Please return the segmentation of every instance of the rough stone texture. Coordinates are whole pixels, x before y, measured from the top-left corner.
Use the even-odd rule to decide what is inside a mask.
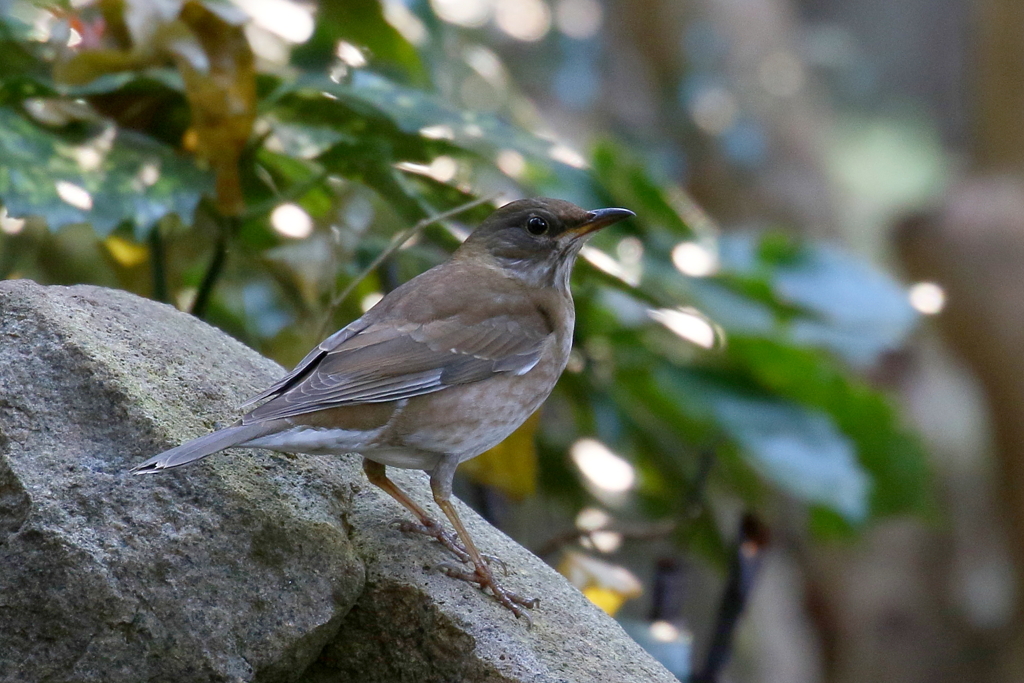
[[[235,417],[233,407],[282,374],[278,366],[214,329],[174,309],[121,292],[89,287],[41,287],[29,281],[0,281],[0,681],[304,681],[308,683],[398,681],[671,681],[675,680],[553,570],[463,507],[459,509],[482,548],[508,562],[510,588],[543,598],[531,631],[482,592],[429,569],[450,558],[438,544],[394,530],[389,523],[404,516],[400,507],[365,481],[357,458],[290,457],[249,450],[233,450],[184,469],[139,478],[126,473],[131,464]],[[395,472],[397,480],[427,505],[428,491],[423,473]]]

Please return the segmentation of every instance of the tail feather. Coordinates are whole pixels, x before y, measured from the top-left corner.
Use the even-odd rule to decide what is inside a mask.
[[[225,449],[264,435],[273,429],[260,424],[238,425],[216,431],[165,451],[132,468],[131,472],[135,474],[151,473],[188,464]]]

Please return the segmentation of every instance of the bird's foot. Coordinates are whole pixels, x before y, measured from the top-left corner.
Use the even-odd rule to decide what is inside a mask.
[[[393,526],[403,532],[421,534],[433,538],[455,555],[462,563],[471,562],[471,557],[459,541],[456,534],[448,531],[437,521],[428,518],[427,524],[421,524],[406,520],[396,521]]]
[[[455,533],[447,531],[439,522],[429,518],[429,524],[420,524],[406,520],[399,520],[393,523],[394,527],[403,532],[422,534],[433,538],[450,551],[463,563],[470,563],[473,559],[463,546]],[[488,565],[496,565],[501,567],[504,575],[508,576],[508,567],[504,561],[492,555],[483,554],[482,556]]]
[[[477,566],[472,572],[452,564],[442,563],[434,568],[443,572],[450,577],[476,584],[482,589],[489,589],[498,602],[513,613],[518,618],[525,618],[528,628],[532,626],[532,620],[526,609],[536,608],[540,602],[538,598],[525,598],[511,591],[506,590],[499,585],[493,574],[487,566]]]

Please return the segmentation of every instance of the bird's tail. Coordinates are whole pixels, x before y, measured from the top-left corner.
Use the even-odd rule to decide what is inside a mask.
[[[232,446],[241,444],[270,432],[274,429],[263,424],[253,424],[249,425],[237,425],[216,431],[163,452],[132,468],[131,472],[135,474],[145,474],[185,465]]]

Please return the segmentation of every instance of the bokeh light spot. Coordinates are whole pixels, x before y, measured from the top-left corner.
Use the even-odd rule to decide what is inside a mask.
[[[93,203],[92,197],[88,191],[81,187],[72,183],[65,181],[57,181],[55,184],[56,191],[61,200],[74,207],[84,211],[88,211],[92,209]]]
[[[695,242],[681,242],[674,247],[672,253],[672,261],[676,268],[685,275],[692,277],[704,277],[714,274],[719,267],[717,255],[710,250]]]
[[[270,217],[271,224],[275,231],[284,236],[297,239],[307,238],[313,232],[313,222],[309,214],[296,204],[288,203],[280,205],[273,210]]]
[[[246,12],[257,26],[292,43],[303,43],[311,37],[314,29],[314,23],[312,10],[309,6],[287,0],[233,0],[234,3]]]
[[[710,349],[714,347],[718,336],[714,326],[700,313],[692,309],[653,309],[648,311],[648,315],[654,320],[660,323],[681,338],[703,348]]]
[[[526,170],[526,161],[522,154],[514,150],[506,149],[499,152],[496,159],[496,164],[501,171],[512,178],[520,178]]]
[[[931,282],[919,282],[910,287],[908,294],[911,306],[921,313],[927,315],[935,315],[941,312],[945,306],[946,300],[946,295],[942,287],[935,283]]]
[[[527,42],[533,42],[541,40],[549,31],[551,27],[551,12],[547,4],[542,0],[496,0],[494,8],[495,14],[494,20],[499,29],[515,39]]]
[[[368,311],[380,301],[383,299],[383,294],[379,292],[371,292],[363,297],[360,302],[361,309],[364,313]]]
[[[430,4],[436,15],[444,21],[468,28],[479,28],[486,23],[490,15],[490,3],[485,0],[430,0]]]
[[[636,476],[633,466],[602,443],[592,438],[584,438],[573,444],[570,450],[572,459],[588,482],[599,489],[612,493],[623,493],[630,490],[634,485]]]
[[[694,96],[690,106],[690,111],[696,125],[704,132],[713,135],[720,135],[732,127],[738,117],[739,109],[734,95],[724,87],[713,86],[701,89]]]
[[[15,235],[19,233],[24,229],[25,223],[25,219],[13,218],[8,215],[6,208],[0,206],[0,232],[9,235]]]
[[[582,531],[594,531],[603,528],[611,521],[611,517],[604,511],[595,507],[585,507],[577,515],[575,519],[575,524],[578,529]]]
[[[595,0],[559,0],[555,8],[555,25],[560,32],[572,38],[583,40],[595,36],[600,30],[603,20],[603,10],[601,4]]]

